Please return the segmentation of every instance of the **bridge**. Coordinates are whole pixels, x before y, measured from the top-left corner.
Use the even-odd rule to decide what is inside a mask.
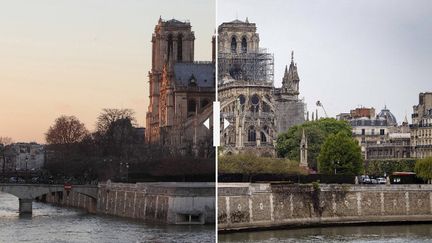
[[[32,203],[34,199],[42,196],[49,193],[64,192],[64,185],[48,184],[24,184],[4,183],[0,183],[0,191],[11,194],[19,198],[19,214],[25,214],[32,213]],[[71,191],[85,195],[93,199],[95,203],[97,199],[98,187],[97,185],[73,185]]]

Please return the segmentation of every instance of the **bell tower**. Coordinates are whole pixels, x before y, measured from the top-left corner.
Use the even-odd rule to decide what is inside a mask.
[[[146,117],[146,130],[149,132],[145,135],[148,143],[158,142],[160,138],[160,132],[161,120],[163,117],[160,110],[161,108],[160,103],[163,73],[165,72],[165,77],[171,77],[174,65],[177,62],[194,62],[194,42],[195,38],[194,33],[191,29],[191,24],[187,21],[182,22],[175,19],[168,20],[164,20],[160,17],[153,33],[151,43],[152,41],[152,68],[148,75],[149,77],[149,98],[150,100],[148,110]],[[170,84],[164,84],[168,87]]]

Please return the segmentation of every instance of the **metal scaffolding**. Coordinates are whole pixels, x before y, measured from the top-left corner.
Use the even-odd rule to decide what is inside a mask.
[[[257,52],[247,53],[218,53],[218,84],[221,85],[234,81],[242,81],[254,84],[269,84],[273,85],[274,75],[274,57],[272,53],[268,53],[265,49],[261,49]]]

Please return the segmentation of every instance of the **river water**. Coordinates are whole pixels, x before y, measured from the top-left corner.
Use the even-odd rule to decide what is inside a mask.
[[[63,208],[37,202],[33,202],[33,216],[20,217],[18,213],[18,198],[11,195],[0,192],[0,242],[54,242],[58,243],[65,242],[152,242],[160,243],[183,242],[215,242],[215,229],[214,225],[204,226],[172,226],[150,224],[138,221],[121,218],[89,214],[84,211],[68,208]]]
[[[309,228],[280,230],[275,230],[251,232],[246,232],[227,234],[219,234],[218,239],[219,242],[249,242],[253,243],[258,242],[266,243],[287,242],[308,242],[312,243],[321,242],[354,242],[359,243],[370,242],[377,243],[382,242],[391,243],[397,243],[408,242],[412,243],[419,242],[432,242],[432,224],[416,224],[414,225],[402,225],[392,226],[388,225],[382,226],[348,226]]]

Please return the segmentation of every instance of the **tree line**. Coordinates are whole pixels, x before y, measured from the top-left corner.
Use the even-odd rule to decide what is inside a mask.
[[[156,144],[146,144],[144,140],[144,134],[139,134],[143,130],[138,129],[134,112],[130,109],[103,109],[97,118],[95,131],[90,132],[77,117],[63,115],[57,118],[45,134],[46,143],[46,159],[44,169],[53,175],[67,177],[80,177],[89,180],[128,180],[132,178],[136,180],[144,180],[156,177],[160,178],[174,176],[178,178],[201,174],[214,174],[214,158],[197,158],[191,154],[181,154],[169,147]]]

